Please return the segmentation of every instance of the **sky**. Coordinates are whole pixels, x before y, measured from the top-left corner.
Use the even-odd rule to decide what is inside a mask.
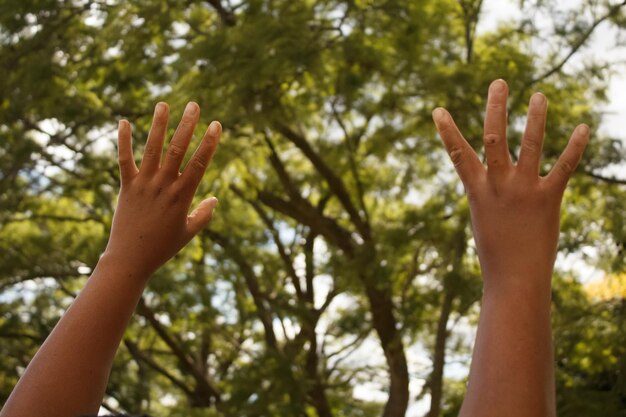
[[[585,60],[594,59],[606,60],[614,63],[615,74],[611,76],[608,98],[608,103],[604,111],[605,117],[600,127],[600,133],[611,135],[622,140],[626,144],[626,131],[624,127],[626,119],[626,39],[622,39],[622,47],[616,47],[616,43],[620,37],[625,38],[624,33],[619,33],[616,29],[605,23],[596,30],[589,43],[570,65],[576,65]],[[522,16],[518,5],[520,0],[485,0],[478,32],[486,32],[494,29],[503,22],[517,20]],[[559,7],[566,9],[573,9],[581,0],[558,0]],[[623,169],[621,178],[626,179],[626,173]]]

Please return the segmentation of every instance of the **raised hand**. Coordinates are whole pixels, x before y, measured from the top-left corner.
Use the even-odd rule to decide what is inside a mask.
[[[169,145],[163,163],[161,158],[170,110],[166,103],[158,103],[155,109],[154,118],[145,148],[141,168],[137,168],[133,158],[131,140],[131,127],[127,120],[122,120],[119,125],[119,160],[121,179],[121,189],[112,227],[110,241],[104,254],[114,254],[120,261],[135,265],[142,276],[155,270],[175,254],[210,221],[218,200],[213,197],[206,199],[189,215],[189,209],[200,181],[217,147],[221,132],[220,122],[211,123],[196,151],[181,174],[179,170],[199,118],[200,110],[196,103],[189,102],[176,131]]]
[[[506,135],[507,129],[507,104],[508,89],[504,80],[497,80],[490,85],[484,127],[484,142],[487,165],[483,165],[474,151],[459,131],[449,113],[440,107],[433,112],[433,118],[450,157],[465,187],[469,200],[474,234],[486,285],[495,285],[506,279],[522,279],[518,276],[503,277],[499,272],[516,270],[522,273],[529,264],[541,264],[547,272],[547,276],[523,278],[528,279],[549,279],[555,259],[559,232],[559,216],[561,200],[567,183],[580,160],[589,138],[589,128],[582,123],[575,129],[565,150],[549,174],[544,177],[539,177],[539,167],[546,123],[547,99],[540,93],[533,94],[528,111],[528,120],[517,165],[511,161]],[[498,282],[491,282],[491,276],[497,276]]]
[[[155,114],[140,170],[136,167],[132,153],[130,123],[121,120],[119,127],[119,161],[122,185],[108,245],[87,283],[71,306],[58,323],[30,363],[0,413],[0,417],[29,417],[33,416],[64,417],[96,414],[102,401],[114,356],[129,320],[151,274],[177,252],[210,221],[217,200],[213,198],[206,199],[189,215],[189,209],[196,190],[218,144],[222,128],[218,122],[211,123],[198,148],[181,174],[179,170],[199,117],[199,106],[190,102],[168,147],[165,159],[160,163],[169,112],[166,103],[156,105]]]
[[[548,175],[539,177],[539,168],[546,121],[547,99],[541,94],[534,94],[530,101],[527,124],[517,165],[511,161],[506,137],[508,88],[504,81],[498,79],[490,85],[484,125],[485,166],[459,131],[449,113],[440,107],[433,112],[433,118],[450,157],[466,189],[470,206],[472,225],[484,281],[484,288],[481,312],[471,365],[468,389],[461,411],[460,416],[500,417],[555,416],[554,370],[550,322],[551,277],[557,249],[561,200],[567,183],[580,160],[589,138],[589,129],[584,123],[575,129],[566,148]]]

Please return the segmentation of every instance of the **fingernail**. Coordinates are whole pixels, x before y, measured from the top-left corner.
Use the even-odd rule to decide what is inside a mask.
[[[120,119],[118,123],[118,130],[125,129],[130,129],[130,122],[126,119]]]
[[[493,81],[490,87],[490,92],[493,93],[499,94],[503,93],[506,89],[506,82],[501,79],[500,79]]]
[[[214,121],[209,125],[208,134],[214,137],[218,135],[220,135],[219,134],[221,130],[221,125],[218,121]]]
[[[194,102],[189,102],[186,106],[185,111],[183,111],[187,114],[192,115],[196,114],[199,108],[199,106]]]
[[[444,110],[441,108],[437,108],[432,112],[432,116],[435,122],[438,122],[442,120],[445,116],[445,110]]]
[[[540,93],[535,93],[531,98],[531,104],[534,105],[540,105],[544,103],[546,99],[544,95]]]
[[[589,134],[589,127],[585,124],[581,124],[577,129],[578,134],[582,136],[585,136]]]
[[[213,209],[217,206],[219,202],[217,198],[215,197],[211,197],[207,202],[207,203],[211,209]]]
[[[161,102],[160,102],[155,106],[155,110],[154,114],[155,116],[159,116],[163,115],[164,111],[165,111],[166,107],[165,103]]]

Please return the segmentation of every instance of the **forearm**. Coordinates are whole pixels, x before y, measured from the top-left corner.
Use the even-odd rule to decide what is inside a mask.
[[[521,276],[517,277],[485,276],[487,282],[507,283],[505,285],[485,286],[479,323],[470,373],[468,392],[460,413],[460,417],[479,416],[555,416],[554,391],[554,372],[550,316],[550,272],[544,270],[537,273],[545,276]]]
[[[146,273],[133,270],[131,266],[106,253],[100,260],[87,284],[59,322],[33,359],[0,413],[0,417],[30,417],[40,415],[51,417],[71,417],[97,413],[105,390],[113,359],[125,329],[141,295],[148,277]]]
[[[197,188],[219,142],[221,127],[218,121],[211,123],[195,153],[181,174],[180,169],[199,117],[199,106],[191,101],[187,106],[164,159],[161,158],[168,123],[169,107],[164,103],[157,104],[140,170],[136,165],[132,149],[131,126],[127,120],[120,121],[118,133],[119,166],[122,185],[113,221],[107,249],[84,288],[32,360],[0,413],[0,417],[75,417],[96,413],[101,403],[115,354],[125,330],[151,273],[170,259],[210,222],[217,200],[213,197],[200,203],[196,209],[189,213],[190,206]]]
[[[589,127],[583,124],[577,127],[556,164],[546,176],[539,176],[547,110],[547,98],[539,93],[533,94],[528,106],[528,120],[523,136],[518,160],[513,164],[507,142],[507,110],[508,88],[504,80],[496,80],[490,85],[485,115],[483,140],[485,146],[486,168],[447,112],[440,108],[434,110],[433,117],[449,155],[467,191],[472,217],[472,224],[485,284],[483,302],[470,373],[468,391],[460,416],[555,416],[554,370],[550,322],[550,286],[559,232],[559,214],[562,197],[569,179],[579,162],[589,139]]]

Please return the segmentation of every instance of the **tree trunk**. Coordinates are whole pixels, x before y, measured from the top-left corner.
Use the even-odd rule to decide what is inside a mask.
[[[408,386],[409,382],[407,363],[400,332],[397,328],[397,322],[393,314],[394,310],[390,290],[377,288],[375,284],[366,283],[366,291],[373,317],[373,325],[379,337],[387,362],[390,379],[389,397],[382,417],[404,417],[408,406],[409,392]]]
[[[318,417],[332,417],[332,413],[326,395],[323,381],[321,381],[318,368],[319,360],[317,349],[317,342],[314,327],[309,333],[309,341],[310,345],[307,353],[306,364],[306,368],[307,376],[311,385],[308,391],[308,395],[313,406],[317,413]]]
[[[455,297],[452,291],[448,289],[445,294],[438,322],[435,343],[433,362],[433,369],[430,380],[430,388],[431,396],[430,409],[426,417],[439,417],[441,412],[441,408],[443,389],[443,372],[445,365],[445,351],[448,334],[447,325],[451,311],[453,302]]]

